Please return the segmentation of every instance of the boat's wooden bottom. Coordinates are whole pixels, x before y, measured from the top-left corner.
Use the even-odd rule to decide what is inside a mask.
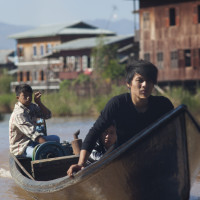
[[[76,155],[72,155],[70,156],[66,156],[54,158],[40,160],[36,160],[32,161],[31,160],[30,158],[20,158],[18,159],[23,166],[27,171],[34,179],[34,180],[41,181],[46,181],[51,180],[62,177],[66,176],[66,173],[69,167],[73,164],[77,163],[79,158],[80,157]]]

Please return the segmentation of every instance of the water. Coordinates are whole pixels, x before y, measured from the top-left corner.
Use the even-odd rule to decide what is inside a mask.
[[[0,197],[1,200],[33,200],[27,193],[16,185],[11,176],[9,171],[8,156],[9,149],[8,132],[9,115],[7,115],[6,114],[4,122],[0,122],[0,139],[1,143],[0,148]],[[83,139],[94,122],[94,119],[90,118],[53,118],[49,120],[47,120],[47,130],[48,134],[56,134],[60,136],[61,140],[66,140],[70,141],[73,140],[73,133],[80,129],[80,133],[79,138]],[[194,184],[191,189],[191,193],[190,200],[200,200],[200,179],[197,179],[197,180]]]
[[[0,122],[0,139],[1,143],[0,148],[0,197],[1,200],[32,200],[25,191],[21,189],[16,185],[11,176],[9,170],[8,156],[9,150],[8,129],[9,119],[10,115],[6,115],[4,121]],[[94,119],[90,118],[54,118],[47,120],[47,130],[48,134],[56,134],[60,136],[62,142],[64,140],[72,141],[73,139],[73,133],[80,129],[80,133],[79,138],[83,139],[94,122]]]

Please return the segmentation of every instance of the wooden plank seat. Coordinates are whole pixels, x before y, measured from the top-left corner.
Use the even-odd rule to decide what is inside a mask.
[[[70,166],[78,162],[79,156],[77,155],[71,155],[69,156],[65,156],[53,158],[38,160],[31,161],[32,175],[33,176],[35,180],[41,181],[45,181],[52,180],[58,178],[63,177],[67,175],[67,171]]]

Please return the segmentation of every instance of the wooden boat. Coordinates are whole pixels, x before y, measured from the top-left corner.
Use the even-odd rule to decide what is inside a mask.
[[[63,177],[58,178],[46,181],[38,180],[40,181],[33,180],[23,173],[13,157],[10,155],[10,171],[16,183],[36,199],[61,200],[59,199],[72,200],[147,200],[189,200],[190,187],[194,181],[199,171],[200,165],[200,127],[184,105],[181,105],[141,132],[122,145],[112,151],[107,153],[104,157],[97,162],[92,164],[79,172],[72,178],[65,176],[69,165],[67,157],[63,159],[66,163],[62,165],[62,169]],[[73,155],[69,160],[70,164],[77,161]],[[49,179],[51,179],[52,172],[50,172],[46,169]],[[22,160],[20,162],[24,167],[25,165]],[[56,171],[53,164],[50,166]]]

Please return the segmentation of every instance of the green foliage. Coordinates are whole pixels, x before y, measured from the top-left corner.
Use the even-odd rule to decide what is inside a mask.
[[[106,49],[107,49],[105,45],[104,47],[104,43],[103,36],[102,36],[97,39],[97,43],[96,47],[93,48],[92,52],[92,56],[94,59],[94,64],[93,68],[98,72],[102,70],[104,63],[104,61],[106,53]]]
[[[13,80],[12,76],[6,74],[6,73],[2,75],[1,74],[0,81],[0,94],[10,93],[10,84]]]
[[[52,93],[46,94],[42,96],[42,100],[45,106],[47,106],[51,111],[54,116],[62,116],[71,115],[71,109],[69,105],[67,103],[64,95],[65,95],[64,91],[61,95],[61,93]]]
[[[13,80],[13,77],[7,74],[7,70],[3,69],[5,70],[1,71],[0,80],[0,112],[4,113],[8,113],[12,111],[14,104],[16,101],[15,94],[12,94],[10,90],[10,84]]]
[[[64,90],[64,88],[57,93],[51,93],[44,95],[42,100],[45,105],[50,109],[53,114],[53,116],[64,116],[83,115],[88,115],[92,114],[90,113],[92,105],[92,100],[88,98],[82,98],[78,97],[74,91],[66,88]]]
[[[125,74],[125,68],[123,65],[119,64],[119,60],[117,56],[117,46],[115,45],[104,45],[105,41],[106,40],[102,37],[100,37],[97,41],[97,45],[93,50],[92,55],[94,59],[94,73],[99,74],[97,75],[105,79],[115,80],[118,79]]]
[[[167,93],[167,95],[170,99],[174,105],[176,107],[181,104],[185,104],[191,112],[195,113],[200,111],[200,104],[199,97],[200,93],[198,92],[197,91],[196,95],[191,94],[189,91],[181,87],[172,87]]]
[[[63,80],[60,84],[60,89],[61,91],[66,89],[69,88],[70,84],[71,86],[71,81],[69,80]]]
[[[105,78],[110,78],[108,79],[114,80],[118,79],[122,77],[124,77],[125,73],[125,66],[124,66],[120,64],[119,64],[118,60],[114,59],[112,61],[111,59],[106,67],[105,65],[103,72],[102,71],[102,76]]]
[[[73,79],[72,85],[81,84],[87,83],[90,82],[90,76],[83,74],[79,74],[77,78],[74,80]]]
[[[49,93],[42,96],[42,100],[45,105],[52,111],[54,117],[55,116],[63,116],[90,115],[99,114],[99,112],[103,109],[110,98],[119,94],[126,92],[127,90],[125,86],[120,86],[120,87],[113,84],[112,87],[111,92],[107,95],[100,95],[95,97],[79,97],[73,89],[65,88],[64,88],[57,93]]]
[[[60,84],[60,92],[64,92],[62,91],[67,92],[65,91],[70,89],[70,87],[74,87],[75,85],[79,85],[86,84],[90,82],[90,76],[84,74],[80,74],[76,79],[72,80],[63,80]]]
[[[16,99],[15,94],[1,94],[0,97],[0,112],[7,113],[12,112],[12,109],[16,101]]]
[[[109,100],[113,97],[123,93],[127,92],[127,88],[124,86],[122,86],[112,85],[112,87],[111,91],[109,95],[104,95],[96,97],[95,102],[95,106],[97,110],[97,112],[98,112],[102,111],[105,106]]]

